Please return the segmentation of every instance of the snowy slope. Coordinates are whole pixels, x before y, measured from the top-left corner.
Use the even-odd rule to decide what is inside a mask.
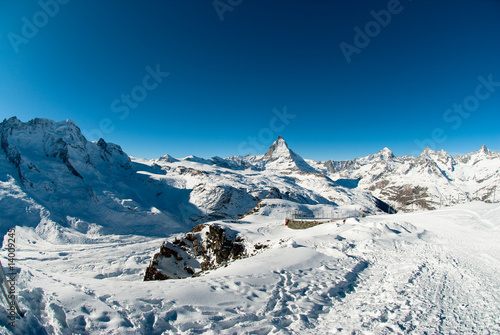
[[[0,206],[10,209],[0,214],[0,234],[17,223],[28,226],[47,225],[61,225],[65,227],[72,227],[82,232],[101,230],[104,233],[134,233],[164,235],[172,231],[179,231],[185,228],[169,212],[167,207],[159,204],[147,182],[139,177],[132,168],[131,160],[118,145],[107,143],[102,139],[95,143],[89,142],[84,138],[76,124],[69,120],[58,122],[45,119],[37,119],[24,123],[14,117],[0,123],[1,148],[0,157]]]
[[[384,215],[348,220],[346,224],[328,223],[303,231],[289,230],[282,221],[255,214],[238,223],[217,222],[239,231],[251,243],[265,243],[272,246],[255,256],[239,260],[203,276],[176,280],[143,282],[144,269],[163,240],[147,237],[110,235],[103,238],[86,236],[90,243],[52,244],[42,239],[30,228],[16,227],[20,250],[18,264],[21,269],[18,282],[21,308],[26,311],[26,318],[16,320],[16,329],[8,328],[4,307],[0,305],[0,324],[5,334],[71,334],[161,334],[276,333],[281,334],[424,333],[500,333],[500,255],[500,205],[475,202],[441,210],[406,214]]]

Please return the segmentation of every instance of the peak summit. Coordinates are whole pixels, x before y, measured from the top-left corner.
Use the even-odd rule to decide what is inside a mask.
[[[486,147],[487,146],[483,144],[481,148],[478,151],[478,152],[488,154],[490,153],[490,150]]]
[[[434,149],[433,151],[428,145],[421,153],[420,156],[423,156],[428,155],[434,153]]]
[[[385,147],[376,154],[378,156],[385,159],[389,159],[394,158],[394,154],[393,153],[389,148]]]
[[[282,136],[278,136],[277,140],[272,144],[263,158],[267,162],[265,167],[275,170],[299,170],[311,172],[316,172],[304,159],[290,149],[285,141]]]
[[[273,161],[281,157],[291,157],[293,153],[289,148],[286,142],[280,134],[277,139],[270,147],[264,157],[265,159]]]

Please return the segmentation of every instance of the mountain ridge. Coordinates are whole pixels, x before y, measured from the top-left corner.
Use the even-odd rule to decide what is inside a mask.
[[[442,150],[438,152],[427,148],[418,156],[395,156],[388,147],[368,156],[346,161],[324,161],[305,160],[289,148],[285,140],[280,135],[264,155],[202,158],[193,156],[178,158],[167,155],[150,160],[128,156],[119,146],[101,139],[95,142],[87,141],[76,124],[72,120],[59,121],[37,118],[25,123],[14,117],[0,123],[1,145],[0,168],[0,205],[9,208],[9,216],[0,217],[0,227],[7,227],[13,221],[24,221],[31,227],[42,223],[76,227],[83,233],[90,231],[121,232],[140,230],[145,234],[158,234],[189,229],[198,224],[216,219],[235,219],[252,210],[281,218],[289,211],[299,210],[313,214],[318,210],[333,212],[339,208],[351,208],[373,213],[385,208],[407,211],[438,208],[443,205],[472,200],[495,201],[496,188],[500,181],[500,155],[483,145],[478,151],[453,157]],[[287,209],[277,209],[271,200],[277,196],[286,201]],[[26,206],[30,209],[24,214],[15,210]]]
[[[300,210],[311,213],[319,208],[332,211],[340,206],[357,206],[359,210],[375,213],[388,208],[377,199],[363,191],[345,190],[324,175],[302,171],[299,166],[304,160],[290,151],[288,157],[258,157],[232,160],[218,157],[206,159],[193,156],[177,159],[167,155],[154,160],[139,159],[126,155],[119,145],[109,143],[102,139],[95,142],[87,141],[76,124],[69,120],[59,122],[39,118],[23,123],[15,117],[0,122],[1,153],[0,158],[0,206],[9,209],[0,213],[0,229],[4,232],[14,224],[22,224],[29,227],[35,227],[42,236],[55,242],[63,242],[68,238],[76,238],[73,233],[68,235],[67,227],[73,229],[82,234],[126,234],[133,233],[145,235],[160,236],[191,229],[195,225],[217,219],[237,219],[257,206],[263,215],[270,215],[277,211],[282,218],[287,211]],[[276,195],[285,201],[286,206],[282,211],[271,202]],[[283,139],[277,146],[289,150]]]

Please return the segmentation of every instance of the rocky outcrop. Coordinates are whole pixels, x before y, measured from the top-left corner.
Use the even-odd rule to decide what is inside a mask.
[[[176,237],[174,240],[164,242],[160,248],[160,252],[154,255],[153,259],[147,269],[144,277],[144,281],[157,280],[176,279],[185,278],[200,274],[206,271],[215,269],[225,265],[235,260],[247,257],[249,253],[245,244],[245,240],[236,232],[228,228],[215,224],[202,224],[195,227],[189,232]]]

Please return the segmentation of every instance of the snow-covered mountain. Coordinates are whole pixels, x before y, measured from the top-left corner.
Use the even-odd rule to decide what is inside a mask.
[[[247,170],[274,178],[290,175],[303,181],[309,180],[309,189],[322,194],[320,190],[326,186],[319,186],[320,180],[327,181],[330,186],[335,185],[349,192],[364,191],[387,203],[397,210],[410,211],[422,209],[434,209],[444,206],[476,200],[488,202],[498,201],[500,194],[496,197],[496,189],[500,183],[500,153],[489,150],[484,146],[476,152],[454,157],[442,150],[437,152],[427,148],[418,157],[408,156],[396,157],[387,147],[375,154],[347,161],[337,161],[331,160],[324,162],[304,159],[290,149],[283,138],[279,136],[265,155],[223,158],[217,157],[207,160],[189,158],[175,162],[183,166],[189,161],[203,163],[205,167],[198,166],[203,170],[208,165],[231,170]],[[159,160],[154,162],[164,167],[170,165]],[[337,199],[333,195],[325,199]],[[238,172],[241,176],[245,172]],[[340,204],[346,204],[345,200]]]
[[[191,156],[181,159],[163,159],[147,160],[132,158],[137,174],[148,176],[150,184],[168,185],[178,189],[187,190],[185,203],[194,205],[201,213],[193,212],[191,207],[180,206],[174,214],[185,221],[209,220],[227,218],[240,218],[250,211],[269,215],[272,199],[288,200],[287,206],[279,213],[283,219],[287,212],[298,211],[311,215],[320,215],[320,213],[330,213],[337,210],[351,211],[356,205],[360,211],[372,212],[391,211],[386,204],[362,190],[352,190],[338,185],[326,175],[315,170],[298,155],[289,149],[283,138],[279,137],[271,146],[266,155],[240,157],[203,159]],[[306,205],[318,205],[317,210],[312,210]]]
[[[0,227],[3,233],[12,226],[18,224],[37,228],[43,234],[51,234],[50,239],[61,239],[62,227],[72,227],[83,233],[101,231],[105,233],[118,233],[163,234],[183,228],[167,209],[168,204],[160,203],[154,193],[159,191],[152,187],[133,170],[133,163],[118,145],[108,143],[101,139],[95,143],[87,141],[76,124],[69,120],[58,122],[45,119],[35,119],[25,123],[14,117],[0,123],[1,148],[0,161],[0,205],[3,209],[0,215]]]
[[[397,157],[387,148],[368,156],[347,161],[337,161],[331,160],[324,162],[304,159],[290,149],[283,138],[279,136],[265,155],[257,156],[253,155],[225,158],[215,157],[210,160],[196,160],[206,164],[233,170],[246,170],[257,171],[263,174],[276,176],[293,175],[302,179],[313,179],[317,181],[322,178],[351,191],[364,191],[387,203],[397,210],[410,211],[422,209],[434,209],[444,206],[476,200],[488,202],[498,201],[500,194],[495,194],[500,181],[500,153],[489,150],[484,145],[476,152],[453,157],[443,150],[438,152],[427,148],[418,157],[408,156]]]
[[[472,200],[493,201],[496,189],[500,182],[500,155],[483,147],[476,152],[453,158],[444,151],[436,152],[426,148],[419,157],[408,156],[396,157],[386,148],[373,155],[348,161],[333,161],[321,162],[304,159],[290,149],[281,135],[264,155],[225,158],[215,157],[208,159],[191,156],[180,159],[166,155],[157,159],[147,160],[127,156],[118,145],[107,143],[102,139],[95,143],[87,141],[76,124],[69,120],[58,122],[45,119],[35,119],[25,123],[14,117],[0,123],[1,144],[0,165],[0,204],[4,209],[0,217],[1,228],[4,232],[14,221],[43,230],[47,227],[73,227],[82,232],[97,231],[118,233],[139,232],[146,234],[161,235],[189,230],[197,224],[215,219],[236,219],[251,211],[258,211],[265,215],[282,215],[294,211],[301,211],[309,215],[340,215],[338,210],[348,211],[356,208],[365,212],[392,211],[383,201],[398,210],[434,209],[444,205]],[[273,198],[288,200],[287,208],[280,211],[271,210]],[[61,233],[52,233],[56,240]],[[318,205],[313,210],[307,205]]]
[[[266,164],[265,165],[266,169],[275,171],[280,172],[295,171],[312,172],[316,172],[304,159],[288,148],[288,146],[284,139],[279,135],[278,138],[271,146],[267,152],[262,159]]]
[[[277,198],[287,200],[287,206],[279,214],[283,218],[287,212],[299,210],[313,216],[332,212],[342,207],[344,211],[358,210],[372,213],[390,210],[386,204],[362,190],[352,190],[338,185],[327,176],[315,170],[298,155],[289,149],[283,138],[279,137],[265,155],[241,157],[204,159],[192,156],[180,159],[166,155],[158,159],[144,160],[127,156],[118,145],[108,143],[101,139],[95,143],[87,141],[76,124],[69,120],[58,122],[45,119],[35,119],[25,123],[14,117],[0,123],[1,144],[0,165],[0,206],[5,209],[0,215],[0,226],[3,232],[16,223],[37,228],[42,233],[53,239],[64,239],[64,228],[71,227],[83,233],[94,232],[124,234],[133,232],[138,234],[161,236],[174,232],[185,231],[200,223],[216,219],[237,219],[252,210],[267,214],[274,205],[271,200]],[[321,205],[313,209],[307,205]]]
[[[348,161],[326,161],[323,166],[328,170],[327,175],[341,184],[368,191],[377,197],[385,201],[398,210],[434,209],[444,206],[476,200],[488,202],[498,201],[500,194],[495,198],[495,192],[500,183],[500,153],[491,151],[484,146],[476,152],[454,157],[442,150],[438,152],[427,148],[417,157],[409,156],[395,157],[389,149],[385,148],[376,154]]]
[[[445,152],[424,151],[419,157],[395,157],[389,149],[356,160],[319,162],[300,158],[280,136],[264,155],[225,158],[173,157],[166,155],[152,161],[128,156],[119,146],[104,141],[88,142],[73,122],[36,119],[25,123],[13,117],[0,123],[0,233],[5,235],[0,257],[5,267],[13,235],[17,244],[15,265],[3,268],[16,274],[15,289],[24,318],[15,317],[15,328],[10,325],[8,304],[0,303],[0,334],[151,334],[278,333],[296,334],[367,333],[499,333],[500,301],[498,289],[500,204],[485,204],[493,201],[499,180],[499,154],[483,147],[477,152],[453,158]],[[351,216],[345,221],[330,222],[305,230],[294,230],[284,226],[283,217],[295,211],[317,216]],[[437,198],[465,193],[483,200],[440,210],[407,214],[383,215],[392,209],[383,200],[405,210],[437,207]],[[379,215],[356,217],[360,211]],[[4,232],[14,227],[10,237]]]

